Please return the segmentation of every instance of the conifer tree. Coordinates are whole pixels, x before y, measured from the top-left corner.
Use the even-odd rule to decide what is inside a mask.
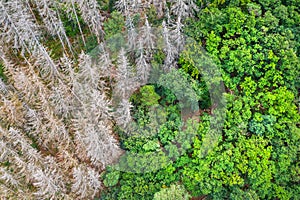
[[[34,193],[37,198],[67,198],[67,196],[65,193],[65,187],[62,175],[58,169],[52,157],[49,156],[45,158],[45,164],[46,166],[44,170],[40,168],[32,166],[33,174],[33,184],[38,190]]]
[[[98,40],[98,43],[100,43],[104,33],[102,27],[102,22],[104,19],[105,18],[101,15],[99,5],[97,1],[98,0],[76,0],[79,6],[80,12],[82,17],[85,22],[89,27],[92,33],[95,34]]]
[[[139,39],[142,41],[144,48],[144,49],[148,50],[152,50],[154,48],[155,44],[155,35],[153,34],[153,30],[146,16],[145,19],[145,23],[143,27],[141,27],[140,32],[141,30],[140,37]]]
[[[80,167],[73,168],[73,178],[74,176],[72,187],[72,192],[74,192],[80,199],[84,199],[92,197],[93,198],[99,191],[102,187],[101,183],[99,180],[99,174],[92,169],[84,166],[78,166]]]
[[[122,99],[121,102],[119,102],[118,106],[114,114],[115,114],[115,118],[118,125],[125,130],[128,128],[130,128],[130,123],[132,119],[131,114],[131,110],[133,106],[132,105],[127,99]]]
[[[164,66],[164,70],[167,71],[169,71],[173,66],[175,59],[178,55],[178,53],[171,36],[171,32],[167,26],[165,21],[164,20],[162,24],[163,30],[164,47],[164,51],[166,55]]]
[[[113,71],[113,62],[109,52],[108,51],[103,44],[100,44],[99,47],[99,51],[98,55],[96,59],[96,64],[99,71],[100,78],[109,77],[111,78]]]
[[[0,92],[4,94],[8,93],[7,92],[7,88],[5,84],[0,77]]]
[[[117,0],[115,4],[115,8],[122,13],[126,15],[129,13],[129,9],[128,6],[129,8],[129,3],[131,3],[127,0]]]
[[[181,16],[178,16],[177,20],[173,26],[174,27],[173,30],[170,31],[171,37],[174,42],[174,45],[179,53],[182,51],[185,44],[183,33],[183,26]]]
[[[194,0],[172,0],[171,3],[171,12],[176,16],[181,16],[181,18],[193,17],[193,14],[194,12],[199,10],[198,6],[195,4]]]
[[[147,56],[145,54],[143,45],[141,41],[139,41],[139,47],[137,51],[136,66],[137,72],[137,76],[140,85],[146,84],[150,74],[151,68],[150,64],[147,61]]]
[[[116,84],[115,88],[115,92],[118,96],[119,97],[123,99],[128,99],[136,87],[136,82],[135,77],[129,62],[126,55],[124,48],[122,48],[119,53],[117,64]]]
[[[138,34],[133,22],[132,18],[128,15],[126,18],[126,26],[128,35],[127,36],[128,46],[129,50],[135,50],[137,41],[136,40],[137,36],[138,38]]]

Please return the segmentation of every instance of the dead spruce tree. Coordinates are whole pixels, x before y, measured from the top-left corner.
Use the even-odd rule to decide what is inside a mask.
[[[117,0],[114,7],[125,16],[127,17],[129,16],[133,16],[135,14],[142,12],[145,8],[149,7],[148,3],[147,1],[137,0]]]
[[[164,64],[164,69],[165,71],[169,71],[173,66],[175,60],[178,55],[179,52],[177,50],[174,44],[173,39],[171,35],[171,32],[167,26],[164,20],[162,24],[163,29],[162,31],[164,42],[164,52],[166,55],[165,61]]]
[[[147,18],[147,16],[145,16],[145,21],[144,26],[141,27],[140,32],[140,36],[139,38],[143,45],[145,50],[146,49],[149,50],[149,51],[154,49],[155,45],[155,36],[153,32],[153,30]]]
[[[97,0],[76,0],[79,6],[80,12],[82,17],[85,22],[89,27],[91,32],[96,35],[98,42],[99,44],[104,34],[104,33],[102,29],[102,22],[104,19],[105,18],[101,15],[99,6]]]
[[[185,44],[185,39],[183,35],[183,27],[182,20],[180,16],[179,15],[176,21],[173,26],[173,30],[170,30],[172,40],[174,41],[174,44],[177,50],[177,52],[181,52],[182,51]]]
[[[138,36],[137,30],[134,24],[132,17],[128,15],[126,18],[126,24],[127,34],[128,48],[130,51],[134,51],[135,50],[137,45],[137,41],[136,39]]]
[[[171,0],[171,12],[176,16],[181,16],[182,19],[184,19],[188,17],[192,17],[194,12],[199,10],[199,9],[194,0]]]
[[[80,199],[86,199],[92,197],[94,197],[98,192],[100,188],[101,190],[102,185],[98,178],[100,175],[93,169],[82,165],[73,169],[73,172],[74,182],[72,185],[72,192],[76,193]]]
[[[150,73],[151,69],[151,65],[148,62],[148,58],[146,54],[145,50],[143,46],[142,41],[139,41],[139,43],[136,54],[137,58],[136,59],[136,65],[137,77],[140,84],[143,85],[147,83]]]

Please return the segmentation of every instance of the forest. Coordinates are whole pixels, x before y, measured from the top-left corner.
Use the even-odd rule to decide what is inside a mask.
[[[300,0],[0,0],[0,199],[46,199],[143,200],[242,200],[270,199],[275,200],[296,200],[300,198]]]

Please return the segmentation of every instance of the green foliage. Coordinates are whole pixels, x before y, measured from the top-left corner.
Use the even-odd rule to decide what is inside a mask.
[[[157,13],[156,8],[152,5],[151,5],[147,12],[148,19],[150,23],[155,25],[159,25],[161,21],[159,20],[157,20]]]
[[[173,91],[169,88],[164,87],[160,86],[161,87],[157,87],[157,90],[156,88],[158,94],[162,97],[160,101],[160,104],[165,105],[169,105],[171,104],[176,105],[177,101],[176,102],[177,98]]]
[[[160,145],[158,141],[150,141],[152,140],[149,141],[145,144],[143,145],[143,149],[146,151],[158,151],[160,147]]]
[[[103,181],[104,185],[107,187],[115,186],[118,182],[120,175],[121,174],[117,171],[113,171],[109,173],[106,173]]]
[[[242,135],[234,145],[229,143],[217,147],[210,155],[203,159],[199,159],[199,156],[201,145],[195,146],[193,156],[191,163],[197,163],[197,165],[191,164],[187,164],[184,169],[184,183],[189,190],[192,191],[194,196],[209,194],[211,194],[213,198],[219,199],[225,199],[232,189],[237,187],[241,188],[245,185],[249,185],[256,190],[261,188],[262,196],[260,197],[267,195],[270,191],[272,175],[272,171],[274,167],[272,161],[269,161],[271,154],[271,148],[267,146],[268,142],[262,138],[256,137],[252,137],[249,139],[244,138]],[[195,143],[202,143],[196,138]]]
[[[176,98],[180,103],[181,108],[189,108],[193,110],[197,110],[198,108],[198,101],[200,100],[201,90],[199,87],[192,87],[192,85],[195,81],[194,80],[190,78],[188,74],[181,70],[171,70],[171,72],[162,75],[158,81],[158,85],[168,89],[172,91],[175,94]],[[195,89],[199,89],[197,91],[193,90]]]
[[[234,188],[229,198],[233,200],[238,200],[242,199],[251,200],[257,200],[261,199],[259,197],[254,190],[247,190],[245,191],[239,188]]]
[[[224,82],[230,94],[227,94],[227,116],[224,126],[222,139],[218,146],[205,158],[201,159],[202,137],[204,128],[200,128],[200,136],[194,140],[194,155],[192,163],[196,163],[202,167],[197,167],[192,164],[186,164],[184,171],[184,183],[189,191],[193,192],[193,196],[208,195],[215,199],[240,199],[245,198],[252,199],[289,199],[299,194],[292,177],[287,171],[295,172],[295,168],[299,169],[297,155],[297,144],[299,140],[299,130],[296,126],[299,120],[299,115],[295,104],[295,100],[299,86],[299,54],[295,53],[299,48],[295,41],[299,34],[295,23],[290,20],[288,9],[294,10],[290,4],[266,1],[259,1],[255,3],[249,3],[249,1],[230,1],[226,6],[215,4],[202,10],[199,14],[199,21],[193,21],[185,32],[198,41],[206,50],[216,64],[222,68]],[[188,51],[184,51],[180,59],[181,68],[196,78],[199,78],[202,72],[195,66],[193,54],[199,54],[202,48],[195,48]],[[289,24],[295,24],[292,28]]]
[[[52,50],[51,55],[52,58],[55,59],[55,60],[60,58],[63,53],[63,49],[61,44],[60,41],[50,37],[49,39],[45,41],[47,47],[51,49]]]
[[[188,73],[194,78],[198,79],[199,76],[201,72],[200,73],[199,69],[195,64],[192,58],[190,58],[194,56],[189,54],[193,54],[194,52],[201,51],[201,49],[196,49],[196,50],[191,52],[185,51],[184,51],[180,57],[179,62],[179,63],[184,71],[187,73]]]
[[[255,117],[259,119],[252,119],[249,124],[249,131],[250,131],[256,134],[261,136],[266,132],[270,133],[274,133],[273,127],[275,122],[276,122],[276,117],[268,115],[263,115],[259,117]]]
[[[124,48],[126,43],[123,33],[118,33],[114,35],[113,33],[110,35],[105,34],[107,35],[105,36],[106,38],[107,46],[111,53],[111,57],[113,60],[117,59],[117,58],[119,54],[118,54],[121,48]]]
[[[178,130],[179,122],[180,124],[178,117],[176,121],[169,121],[162,125],[159,132],[158,131],[158,136],[162,144],[168,144],[169,142],[174,140],[176,135],[178,134]]]
[[[7,78],[4,73],[4,69],[2,64],[0,62],[0,77],[5,83],[7,80]]]
[[[176,168],[171,164],[167,164],[163,166],[157,171],[149,172],[142,173],[120,172],[120,178],[119,184],[114,186],[115,187],[110,187],[110,191],[102,195],[102,199],[141,199],[152,200],[155,193],[159,192],[163,188],[165,188],[178,181],[179,179],[179,173],[175,172]],[[153,165],[153,163],[150,156],[149,158],[150,160],[146,163],[149,165]],[[165,160],[159,160],[162,162]],[[130,159],[135,159],[133,158],[127,158]],[[138,161],[139,158],[135,160]]]
[[[68,37],[74,37],[80,35],[80,29],[79,29],[77,20],[75,14],[72,12],[70,13],[69,14],[67,10],[70,9],[65,7],[68,5],[62,5],[61,9],[63,10],[60,13],[60,17],[63,23],[66,33]],[[80,25],[82,26],[81,29],[84,29],[86,25],[85,26],[84,20],[83,20],[77,7],[76,5],[75,8],[78,20]]]
[[[101,10],[106,10],[104,11],[112,12],[114,8],[113,8],[115,4],[116,0],[97,0],[97,1],[101,8]]]
[[[243,79],[251,77],[253,81],[263,81],[261,87],[268,87],[285,85],[292,89],[295,87],[295,81],[297,76],[299,76],[299,59],[295,57],[296,55],[292,53],[297,47],[293,39],[296,36],[291,29],[284,29],[279,27],[279,19],[274,16],[278,11],[273,14],[272,10],[267,11],[264,15],[260,15],[260,5],[251,3],[247,7],[247,13],[244,12],[242,8],[229,6],[220,10],[216,8],[205,9],[199,15],[199,20],[191,24],[190,28],[186,29],[188,34],[203,44],[208,53],[212,56],[216,64],[223,68],[225,85],[234,91],[238,92],[238,86]],[[184,69],[193,75],[197,77],[199,73],[196,69],[191,68],[192,63],[190,63],[188,58],[185,53],[182,59],[181,57],[181,62]],[[283,16],[285,14],[280,12]],[[284,72],[285,76],[282,75]]]
[[[151,64],[155,66],[156,64],[161,65],[163,64],[165,57],[165,55],[162,50],[157,50],[153,56],[153,60],[150,62],[152,62]]]
[[[89,52],[88,53],[90,52],[98,45],[97,38],[95,35],[90,35],[90,36],[86,38],[86,41],[85,52]]]
[[[160,98],[160,97],[155,91],[155,87],[152,85],[147,85],[140,88],[139,93],[132,96],[131,99],[134,103],[143,107],[146,106],[146,107],[158,105],[158,101]]]
[[[160,191],[154,194],[154,200],[175,200],[173,199],[180,200],[186,200],[190,199],[191,196],[190,196],[182,185],[176,185],[172,184],[169,188],[164,188]]]
[[[124,18],[123,18],[122,14],[117,11],[113,11],[111,14],[110,18],[106,20],[103,24],[104,29],[105,33],[105,39],[108,39],[115,35],[120,33],[124,30],[125,24]]]
[[[259,4],[253,3],[248,3],[247,5],[247,9],[249,13],[249,14],[257,16],[257,17],[262,15],[262,13],[261,6]]]

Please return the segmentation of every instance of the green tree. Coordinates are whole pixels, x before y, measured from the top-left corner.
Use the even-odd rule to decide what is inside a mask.
[[[184,187],[185,186],[172,184],[170,187],[166,188],[164,188],[160,191],[154,194],[154,200],[172,200],[176,199],[181,200],[187,200],[191,198],[191,197],[187,192]]]

